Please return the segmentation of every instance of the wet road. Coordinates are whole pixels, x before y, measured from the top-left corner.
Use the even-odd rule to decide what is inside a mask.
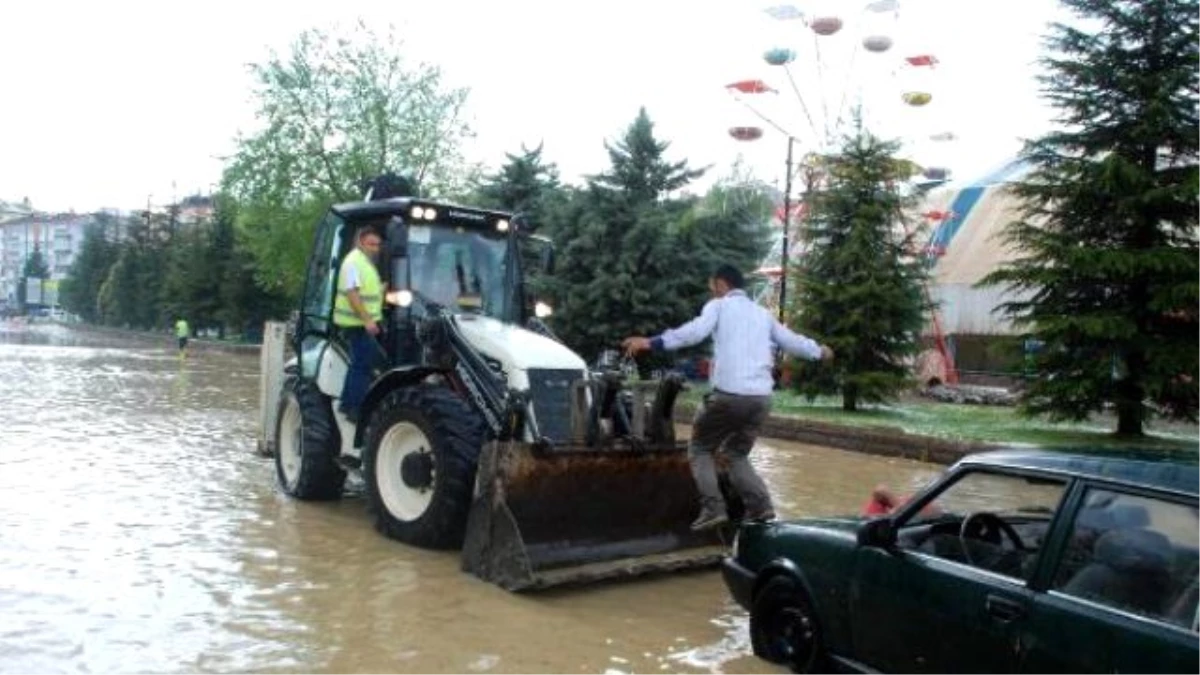
[[[181,361],[171,349],[48,325],[17,328],[0,322],[0,618],[0,672],[782,672],[750,654],[745,613],[730,599],[716,571],[524,596],[510,594],[459,572],[457,554],[425,551],[387,540],[372,530],[361,497],[334,504],[295,503],[275,488],[272,463],[254,455],[258,393],[257,357],[200,351]],[[882,480],[906,491],[934,477],[937,466],[766,440],[753,456],[772,488],[781,516],[856,512],[873,484]]]

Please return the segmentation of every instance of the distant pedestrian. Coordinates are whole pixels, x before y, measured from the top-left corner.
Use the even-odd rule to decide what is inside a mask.
[[[186,354],[187,345],[190,334],[190,327],[187,321],[183,317],[178,317],[175,323],[175,333],[177,338],[178,350],[181,356]]]
[[[713,335],[714,353],[712,376],[713,390],[706,398],[695,419],[689,450],[689,460],[701,499],[701,511],[691,529],[700,530],[715,527],[727,521],[726,505],[720,491],[713,454],[724,446],[730,460],[729,478],[745,503],[748,520],[772,520],[775,516],[768,489],[747,459],[762,424],[769,414],[774,383],[772,372],[776,347],[809,360],[832,360],[833,350],[784,327],[768,310],[752,301],[743,290],[744,276],[732,265],[720,265],[708,282],[713,299],[706,303],[698,317],[679,327],[666,331],[654,338],[628,337],[622,345],[630,355],[647,350],[675,350],[697,344]]]

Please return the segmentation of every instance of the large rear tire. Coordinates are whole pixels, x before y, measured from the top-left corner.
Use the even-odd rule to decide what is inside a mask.
[[[375,518],[376,529],[390,538],[425,548],[451,549],[461,547],[472,497],[479,455],[484,439],[484,428],[478,414],[450,390],[430,386],[401,388],[389,394],[372,415],[366,431],[366,445],[363,456],[363,469],[369,507]]]
[[[340,438],[333,417],[329,398],[320,392],[313,383],[303,381],[293,375],[285,379],[277,418],[275,464],[278,482],[285,493],[296,498],[306,500],[335,500],[342,496],[347,473],[336,463],[340,449]]]

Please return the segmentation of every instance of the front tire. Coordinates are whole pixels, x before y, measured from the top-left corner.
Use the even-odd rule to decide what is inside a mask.
[[[824,656],[820,627],[810,601],[797,583],[790,578],[779,576],[769,580],[755,596],[750,613],[750,632],[753,651],[760,658],[789,667],[795,673],[823,672]]]
[[[472,497],[479,454],[484,440],[483,424],[477,415],[464,401],[448,390],[428,385],[398,389],[387,396],[372,415],[366,434],[363,469],[369,507],[374,515],[376,528],[390,538],[425,548],[450,549],[461,547]]]
[[[279,413],[277,417],[275,462],[277,479],[284,492],[290,496],[304,500],[335,500],[342,496],[346,473],[336,462],[340,449],[340,439],[333,417],[329,398],[320,392],[314,383],[306,382],[293,375],[285,379]]]

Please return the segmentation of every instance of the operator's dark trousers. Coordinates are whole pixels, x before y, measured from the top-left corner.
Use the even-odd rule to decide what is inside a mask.
[[[774,512],[769,491],[750,463],[748,457],[761,427],[770,412],[771,396],[744,396],[715,391],[706,397],[694,420],[689,450],[689,460],[694,479],[700,494],[702,510],[706,513],[725,513],[725,503],[719,487],[714,453],[723,447],[729,459],[729,480],[743,500],[748,515],[756,516]]]
[[[377,351],[375,340],[363,327],[342,327],[341,331],[348,341],[350,349],[350,359],[341,397],[340,407],[343,412],[357,414],[370,385],[372,372]]]

